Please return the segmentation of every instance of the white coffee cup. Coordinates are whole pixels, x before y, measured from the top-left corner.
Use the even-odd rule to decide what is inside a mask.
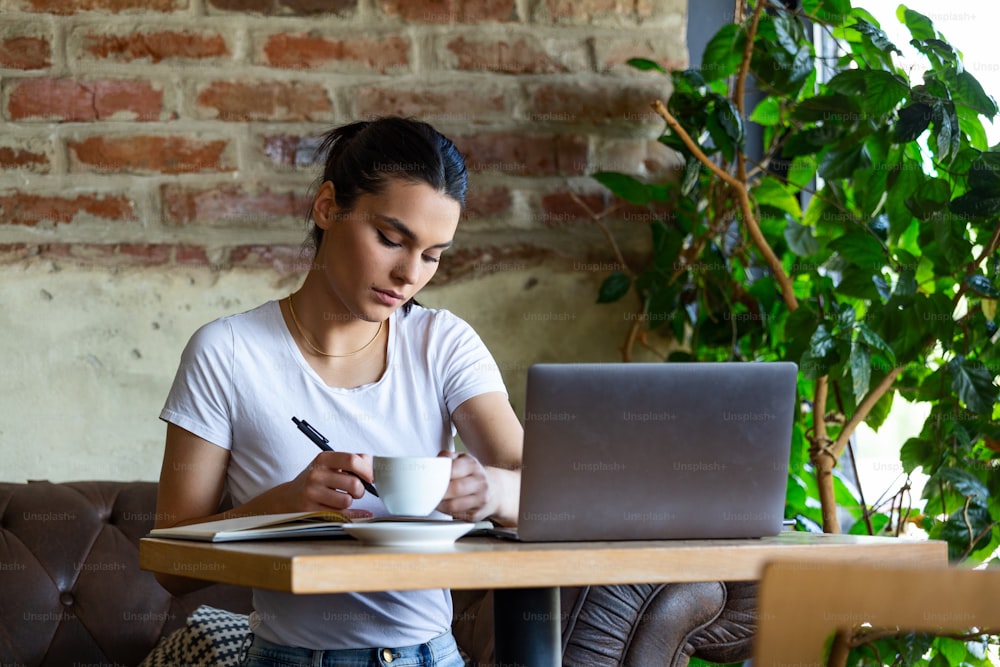
[[[444,496],[449,484],[451,473],[452,461],[449,457],[375,456],[373,460],[374,482],[382,501],[391,514],[409,516],[426,516],[433,512]]]

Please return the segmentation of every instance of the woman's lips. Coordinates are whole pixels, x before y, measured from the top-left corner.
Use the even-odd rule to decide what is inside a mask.
[[[380,301],[386,305],[395,305],[404,298],[403,296],[391,290],[382,290],[374,287],[373,290]]]

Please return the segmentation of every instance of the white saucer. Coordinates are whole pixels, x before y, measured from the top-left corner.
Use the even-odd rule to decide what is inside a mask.
[[[449,546],[476,526],[473,522],[452,521],[383,521],[371,523],[349,523],[343,525],[344,532],[371,546],[403,547],[436,547]]]

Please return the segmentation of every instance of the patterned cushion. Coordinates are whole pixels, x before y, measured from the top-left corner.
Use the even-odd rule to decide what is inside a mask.
[[[175,667],[179,665],[194,667],[239,667],[244,641],[250,633],[248,616],[204,605],[197,608],[186,621],[186,626],[163,638],[141,664],[140,667]]]

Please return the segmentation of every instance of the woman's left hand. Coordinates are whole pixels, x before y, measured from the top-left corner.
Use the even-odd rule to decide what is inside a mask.
[[[487,468],[481,464],[479,460],[467,453],[458,453],[445,450],[438,455],[452,458],[451,480],[444,497],[437,509],[458,519],[469,521],[477,521],[487,518],[496,511],[495,500],[489,472]]]

